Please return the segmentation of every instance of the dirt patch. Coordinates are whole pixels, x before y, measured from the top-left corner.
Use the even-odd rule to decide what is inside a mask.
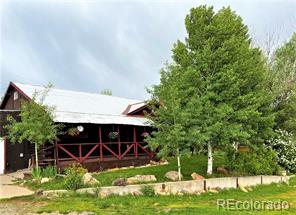
[[[34,202],[19,200],[13,200],[9,201],[4,201],[0,202],[0,214],[3,215],[63,215],[58,212],[46,213],[37,213],[38,207],[39,207],[47,205],[47,203],[45,202]],[[91,212],[83,212],[77,213],[79,212],[71,212],[67,214],[70,215],[91,215],[95,214]]]

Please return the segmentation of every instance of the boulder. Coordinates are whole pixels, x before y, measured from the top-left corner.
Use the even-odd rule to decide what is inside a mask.
[[[153,175],[137,175],[133,177],[129,177],[127,180],[127,183],[130,184],[135,184],[145,182],[153,182],[157,181],[156,177]]]
[[[101,183],[93,177],[90,173],[85,173],[87,174],[84,174],[82,179],[83,183],[83,184],[88,185],[98,185]]]
[[[166,173],[165,176],[166,178],[172,181],[178,181],[179,180],[178,173],[177,171],[170,171]],[[181,177],[182,178],[183,178],[182,174]]]
[[[151,160],[150,163],[152,165],[164,165],[168,164],[168,161],[164,160],[161,160],[157,161]]]
[[[104,190],[99,192],[99,197],[104,198],[105,198],[109,196],[114,194],[109,190]]]
[[[159,165],[159,162],[151,160],[150,163],[152,165]]]
[[[43,194],[44,190],[42,189],[37,189],[35,192],[35,194],[39,195]]]
[[[98,188],[82,188],[77,190],[76,189],[76,193],[84,194],[97,195],[98,195]]]
[[[126,186],[128,184],[126,179],[124,178],[117,178],[119,179],[115,179],[112,183],[113,186]]]
[[[57,197],[63,194],[66,194],[70,192],[66,190],[46,190],[48,191],[44,191],[42,192],[43,196],[50,197]]]
[[[194,172],[191,174],[192,179],[195,180],[203,180],[206,179],[202,176]]]
[[[221,166],[217,168],[217,172],[220,173],[224,175],[228,175],[228,171],[226,170],[224,166]]]
[[[210,189],[209,191],[208,189],[208,192],[213,193],[218,193],[219,191],[214,189]]]

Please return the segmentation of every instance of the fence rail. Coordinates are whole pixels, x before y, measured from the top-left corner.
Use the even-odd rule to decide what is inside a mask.
[[[106,142],[102,143],[76,143],[62,144],[56,143],[56,156],[57,162],[65,158],[60,156],[61,152],[63,152],[69,156],[66,158],[71,158],[75,160],[80,163],[82,163],[88,158],[97,150],[98,155],[101,161],[103,161],[105,156],[104,152],[109,152],[113,156],[119,160],[123,159],[126,155],[133,155],[135,158],[139,156],[139,152],[146,154],[150,157],[154,157],[154,153],[150,151],[145,142]]]

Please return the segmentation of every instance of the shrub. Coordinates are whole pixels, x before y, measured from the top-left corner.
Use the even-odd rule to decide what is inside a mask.
[[[269,148],[266,148],[262,147],[255,150],[252,150],[248,152],[239,152],[228,153],[227,160],[227,168],[231,170],[233,172],[244,175],[256,175],[267,174],[265,175],[279,174],[280,170],[280,167],[277,162],[277,157],[276,152]]]
[[[155,196],[155,192],[154,188],[150,185],[145,185],[141,187],[141,190],[140,190],[143,195],[146,196],[150,197]]]
[[[278,157],[278,163],[285,169],[291,172],[296,172],[296,144],[295,140],[292,135],[285,131],[279,130],[277,132],[277,138],[274,139],[269,142],[269,146],[271,146],[273,150],[277,151]]]
[[[75,190],[83,187],[83,183],[82,179],[83,175],[88,171],[79,164],[72,164],[72,165],[65,169],[66,176],[65,179],[65,188],[71,190]]]
[[[56,166],[48,166],[42,169],[42,177],[52,178],[56,177],[57,173],[57,169]]]
[[[39,168],[33,168],[32,171],[32,178],[35,179],[41,179],[42,175],[42,170]]]

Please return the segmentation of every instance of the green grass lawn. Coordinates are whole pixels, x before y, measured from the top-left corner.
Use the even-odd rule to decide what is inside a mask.
[[[166,172],[170,171],[177,170],[177,162],[175,158],[169,159],[169,164],[165,165],[154,166],[139,168],[121,169],[114,171],[106,171],[99,174],[92,174],[96,179],[100,181],[101,186],[108,186],[112,185],[112,181],[118,178],[126,178],[131,177],[137,175],[155,175],[158,182],[168,181],[164,176]],[[183,180],[191,180],[191,173],[195,172],[206,177],[207,163],[207,156],[203,155],[199,155],[197,156],[187,157],[181,158],[182,172],[183,176]],[[33,183],[32,181],[28,181],[26,184],[27,187],[34,190],[41,189],[46,190],[61,189],[65,189],[63,177],[58,177],[53,180],[49,182],[43,184]],[[214,156],[214,171],[219,166],[224,165],[224,156],[220,153],[216,153]],[[224,176],[214,172],[213,177],[219,177]]]
[[[93,175],[96,179],[100,181],[102,186],[108,186],[112,184],[112,181],[118,178],[126,178],[131,177],[137,175],[155,175],[158,182],[168,181],[164,176],[166,172],[171,171],[177,171],[177,162],[175,158],[173,159],[168,159],[169,163],[168,165],[150,166],[150,167],[126,169],[108,172],[108,171]],[[205,177],[206,177],[207,163],[207,156],[203,155],[197,155],[199,156],[185,157],[181,158],[181,164],[182,170],[183,180],[191,180],[191,173],[195,172]],[[214,171],[219,166],[224,165],[224,155],[220,153],[214,154]],[[219,177],[223,176],[214,172],[213,177]]]
[[[290,181],[290,185],[283,184],[261,185],[254,188],[251,192],[245,193],[239,190],[228,190],[222,191],[216,194],[206,193],[199,195],[169,196],[156,196],[152,197],[138,196],[114,196],[103,199],[85,195],[75,195],[61,198],[49,199],[37,196],[26,197],[3,201],[0,201],[0,207],[2,202],[14,204],[18,204],[18,202],[26,203],[30,205],[32,211],[39,212],[37,213],[58,211],[61,213],[68,213],[72,211],[76,211],[80,212],[85,211],[91,211],[97,214],[180,214],[296,214],[296,178],[292,178]],[[289,202],[290,206],[290,210],[278,211],[230,211],[223,209],[217,209],[217,199],[233,199],[241,201],[247,200],[262,201],[270,200],[271,201],[276,201],[280,200]]]

